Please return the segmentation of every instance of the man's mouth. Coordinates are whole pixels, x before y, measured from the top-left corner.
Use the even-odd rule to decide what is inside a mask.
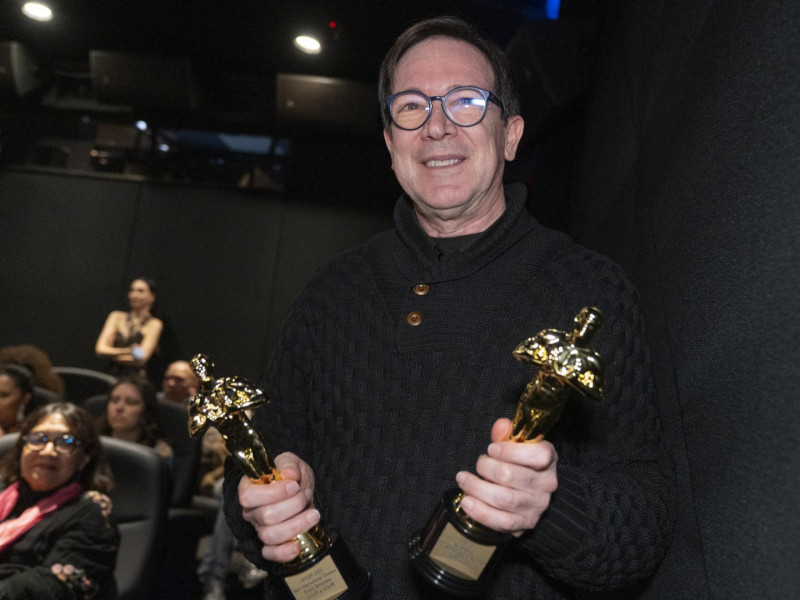
[[[462,162],[463,159],[453,158],[451,159],[439,160],[433,159],[428,161],[424,163],[426,167],[431,167],[429,168],[437,167],[441,167],[450,166]]]

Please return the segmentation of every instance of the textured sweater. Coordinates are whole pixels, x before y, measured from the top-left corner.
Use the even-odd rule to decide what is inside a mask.
[[[558,488],[537,527],[513,542],[497,569],[487,598],[568,598],[623,588],[647,580],[666,550],[671,528],[673,486],[671,464],[662,446],[649,361],[636,291],[614,263],[574,243],[568,236],[541,226],[526,212],[524,186],[506,188],[507,211],[482,237],[462,251],[442,255],[419,227],[409,198],[401,197],[395,208],[395,228],[374,237],[363,246],[335,257],[316,273],[289,312],[264,383],[272,403],[258,411],[253,420],[274,454],[292,450],[315,470],[317,499],[325,527],[336,527],[361,565],[372,573],[372,598],[433,598],[430,588],[417,580],[408,558],[407,541],[422,528],[459,470],[472,470],[489,443],[491,426],[497,418],[512,416],[521,392],[536,373],[510,354],[518,343],[547,327],[571,332],[575,315],[585,306],[598,306],[606,321],[592,343],[606,364],[605,400],[599,402],[572,393],[562,418],[548,436],[558,452]],[[226,481],[225,499],[227,519],[249,559],[265,567],[253,527],[242,520],[235,487],[241,475],[231,463]]]

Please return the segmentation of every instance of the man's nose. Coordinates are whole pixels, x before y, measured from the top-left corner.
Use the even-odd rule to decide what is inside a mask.
[[[428,119],[423,128],[426,135],[433,138],[439,138],[445,135],[455,133],[456,126],[447,116],[444,111],[444,106],[441,100],[435,99],[432,104],[431,114],[429,115]]]

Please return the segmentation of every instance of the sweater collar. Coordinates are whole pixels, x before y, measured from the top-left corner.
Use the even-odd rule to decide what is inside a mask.
[[[483,267],[509,248],[536,226],[534,219],[527,218],[526,201],[527,192],[524,184],[516,183],[505,186],[506,209],[499,219],[474,242],[462,251],[449,254],[441,261],[433,240],[424,232],[419,224],[410,199],[406,194],[402,195],[395,206],[394,215],[396,235],[392,251],[398,268],[411,280],[432,282],[466,277]]]

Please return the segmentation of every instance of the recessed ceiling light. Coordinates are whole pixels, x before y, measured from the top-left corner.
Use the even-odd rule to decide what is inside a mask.
[[[316,39],[309,36],[302,35],[296,37],[294,40],[294,45],[303,52],[311,54],[317,54],[321,52],[321,43]]]
[[[49,6],[39,2],[26,2],[22,7],[22,12],[28,17],[36,21],[45,22],[51,21],[53,17],[53,13]]]

